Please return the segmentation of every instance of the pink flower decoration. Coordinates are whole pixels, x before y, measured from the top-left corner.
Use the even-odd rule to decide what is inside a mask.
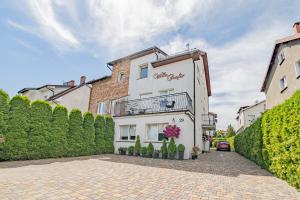
[[[175,125],[168,125],[163,132],[164,132],[165,137],[170,138],[174,137],[177,138],[179,137],[181,130],[180,128]]]

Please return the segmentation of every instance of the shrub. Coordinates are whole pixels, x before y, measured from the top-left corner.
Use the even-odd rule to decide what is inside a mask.
[[[118,150],[120,155],[126,155],[127,149],[126,147],[119,147]]]
[[[105,140],[105,152],[108,153],[114,153],[114,122],[111,116],[107,115],[105,117],[105,124],[106,124],[105,128],[105,132],[104,136]]]
[[[170,159],[175,159],[176,151],[176,146],[174,138],[171,138],[171,139],[168,146],[168,155]]]
[[[230,145],[230,147],[231,151],[235,151],[234,146],[234,140],[235,136],[231,136],[233,137],[226,138],[226,140]]]
[[[0,89],[0,134],[5,134],[7,129],[7,124],[9,108],[9,98],[8,94],[4,92],[4,91]]]
[[[128,149],[128,155],[132,156],[134,153],[134,146],[130,146]]]
[[[185,150],[185,146],[183,144],[179,144],[177,148],[178,148],[178,152],[184,152]]]
[[[147,149],[147,155],[148,157],[152,157],[153,156],[154,148],[153,144],[150,142]]]
[[[2,160],[12,160],[27,159],[27,136],[29,129],[29,121],[30,101],[26,97],[20,96],[14,96],[9,103],[9,108],[7,128],[7,132],[4,133],[5,141],[3,145]]]
[[[83,142],[84,137],[83,136],[83,120],[81,111],[77,109],[73,109],[70,113],[69,118],[69,128],[67,137],[68,143],[68,150],[67,155],[70,156],[78,156],[82,155],[84,143]]]
[[[100,154],[105,153],[105,141],[104,137],[105,129],[105,121],[104,116],[98,115],[97,115],[95,119],[94,128],[95,126],[95,142],[96,148],[95,152],[96,154]]]
[[[137,135],[137,138],[135,142],[135,148],[134,146],[135,155],[139,156],[140,154],[141,148],[141,144],[139,135]]]
[[[162,156],[167,156],[168,154],[168,150],[166,141],[164,138],[163,143],[161,147],[161,150]]]
[[[30,159],[34,159],[47,158],[51,157],[50,147],[50,143],[52,139],[51,136],[51,131],[52,109],[49,103],[45,101],[38,100],[33,102],[32,101],[30,112],[30,130],[28,134],[28,158]]]
[[[141,153],[143,157],[147,157],[147,147],[141,147]]]
[[[52,117],[51,126],[51,134],[50,147],[51,157],[62,157],[67,149],[67,136],[69,124],[68,117],[68,112],[66,108],[62,106],[59,105],[54,108]]]
[[[93,113],[87,112],[84,115],[83,124],[84,138],[83,136],[84,150],[83,154],[86,155],[90,155],[94,154],[95,150],[95,131],[94,122],[94,118],[92,114]]]
[[[227,141],[227,139],[225,138],[213,138],[212,141],[212,148],[216,148],[218,142],[223,141]]]

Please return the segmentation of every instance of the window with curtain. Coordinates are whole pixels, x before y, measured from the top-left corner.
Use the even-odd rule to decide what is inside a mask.
[[[120,126],[120,140],[135,140],[136,136],[136,125],[124,125]]]
[[[147,125],[147,140],[152,141],[163,141],[163,139],[165,139],[163,130],[164,130],[167,125],[167,123],[163,123],[159,124],[151,124]]]

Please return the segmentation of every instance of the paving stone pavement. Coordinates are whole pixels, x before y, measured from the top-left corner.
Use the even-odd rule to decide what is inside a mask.
[[[28,199],[47,199],[51,200],[60,199],[102,199],[109,199],[140,200],[147,199],[151,200],[162,199],[193,199],[197,200],[201,199],[205,200],[228,199],[277,199],[300,200],[300,193],[295,189],[282,180],[276,178],[266,171],[260,168],[252,162],[233,152],[219,152],[213,151],[206,154],[202,154],[198,160],[187,160],[183,161],[155,159],[114,155],[102,155],[72,158],[51,159],[31,161],[0,162],[0,200],[13,199],[19,199],[23,200]]]

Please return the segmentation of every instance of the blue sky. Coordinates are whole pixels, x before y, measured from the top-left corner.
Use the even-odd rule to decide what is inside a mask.
[[[281,0],[268,1],[216,0],[141,1],[127,0],[91,0],[87,1],[65,0],[2,0],[0,4],[0,66],[1,72],[0,87],[8,92],[12,96],[19,90],[25,87],[35,87],[45,84],[58,84],[73,79],[78,82],[81,75],[86,75],[89,80],[109,74],[109,70],[105,67],[107,62],[124,55],[155,45],[170,53],[184,50],[187,42],[193,48],[198,48],[208,52],[213,95],[210,99],[210,110],[219,114],[219,128],[224,128],[230,123],[235,124],[234,120],[238,107],[254,103],[254,101],[263,99],[264,95],[259,92],[275,40],[285,36],[293,34],[292,26],[294,22],[300,21],[300,1],[294,0],[285,1]]]

